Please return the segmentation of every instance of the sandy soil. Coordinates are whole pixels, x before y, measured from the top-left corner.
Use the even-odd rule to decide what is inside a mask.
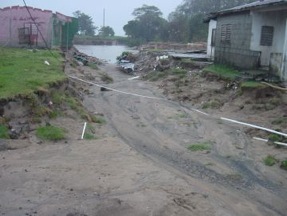
[[[57,119],[52,123],[66,128],[69,135],[66,140],[55,143],[41,143],[32,134],[28,140],[12,141],[3,141],[11,150],[0,152],[0,215],[64,215],[68,216],[113,215],[122,216],[133,215],[152,215],[156,216],[187,215],[285,215],[287,208],[286,204],[287,192],[287,173],[277,166],[271,167],[263,166],[262,159],[268,154],[273,154],[280,159],[286,156],[286,149],[277,149],[252,139],[246,132],[246,128],[223,122],[219,118],[221,113],[213,111],[209,117],[194,111],[191,103],[180,103],[169,100],[162,94],[162,90],[153,84],[139,80],[128,80],[129,76],[118,71],[114,65],[104,65],[100,70],[108,73],[115,81],[111,84],[104,84],[100,80],[99,72],[85,67],[81,68],[80,73],[75,69],[67,68],[67,73],[97,83],[129,93],[124,94],[113,91],[101,91],[97,86],[78,84],[83,91],[83,102],[87,109],[95,113],[103,113],[108,124],[96,128],[98,140],[79,140],[84,121],[72,114],[73,118]],[[208,142],[212,145],[211,151],[191,152],[186,148],[189,144]],[[152,99],[131,95],[131,93],[158,98]],[[228,118],[234,113],[229,110]]]

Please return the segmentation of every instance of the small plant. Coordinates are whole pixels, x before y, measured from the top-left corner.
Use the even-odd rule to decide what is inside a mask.
[[[278,161],[277,160],[274,156],[270,155],[266,156],[268,157],[265,157],[263,161],[266,166],[271,166],[275,165]]]
[[[0,124],[0,138],[3,139],[9,139],[10,138],[9,133],[9,132],[8,128],[4,125]]]
[[[222,105],[220,101],[213,99],[215,100],[212,100],[203,104],[202,107],[202,109],[206,109],[210,108],[213,109],[217,109],[221,107]]]
[[[92,122],[103,125],[104,123],[105,125],[106,121],[102,116],[94,115],[92,117],[91,115],[92,121]]]
[[[287,170],[287,160],[285,160],[281,162],[280,168],[286,170]]]
[[[191,151],[207,151],[211,150],[211,146],[210,143],[205,142],[203,143],[193,144],[188,146],[188,149]]]
[[[37,137],[44,140],[56,141],[61,140],[65,138],[65,134],[64,129],[57,127],[53,126],[49,125],[51,126],[46,126],[37,128],[36,133]]]
[[[96,138],[93,134],[89,133],[85,133],[84,135],[84,139],[88,140],[92,140]]]
[[[101,80],[106,83],[113,83],[114,79],[113,81],[113,78],[106,73],[105,72],[101,72],[103,73],[100,73]]]

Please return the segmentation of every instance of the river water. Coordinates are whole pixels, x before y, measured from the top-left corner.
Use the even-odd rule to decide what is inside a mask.
[[[133,50],[126,46],[120,45],[109,45],[111,46],[103,45],[75,45],[76,48],[81,52],[86,54],[90,56],[96,57],[102,60],[106,61],[110,63],[116,63],[116,58],[122,54],[122,52],[126,51],[135,52],[135,50]]]

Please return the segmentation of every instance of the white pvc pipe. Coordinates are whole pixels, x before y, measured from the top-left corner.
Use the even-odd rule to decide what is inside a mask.
[[[281,135],[287,137],[287,134],[280,132],[270,129],[255,125],[251,124],[238,121],[222,117],[220,118],[223,120],[228,121],[234,123],[243,125],[258,129],[270,132],[276,134]]]
[[[85,122],[84,125],[81,138],[82,140],[84,138],[85,130],[86,130],[87,122]]]
[[[253,139],[260,141],[266,142],[267,144],[268,140],[269,139],[264,139],[256,137],[253,137]],[[282,145],[287,147],[287,144],[286,143],[278,142],[273,142],[278,145]]]

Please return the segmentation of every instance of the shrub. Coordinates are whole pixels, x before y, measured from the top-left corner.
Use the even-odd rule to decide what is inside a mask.
[[[263,160],[265,165],[268,166],[272,166],[276,164],[277,163],[277,159],[273,156],[272,155],[268,155],[268,156],[263,159],[265,160]]]

